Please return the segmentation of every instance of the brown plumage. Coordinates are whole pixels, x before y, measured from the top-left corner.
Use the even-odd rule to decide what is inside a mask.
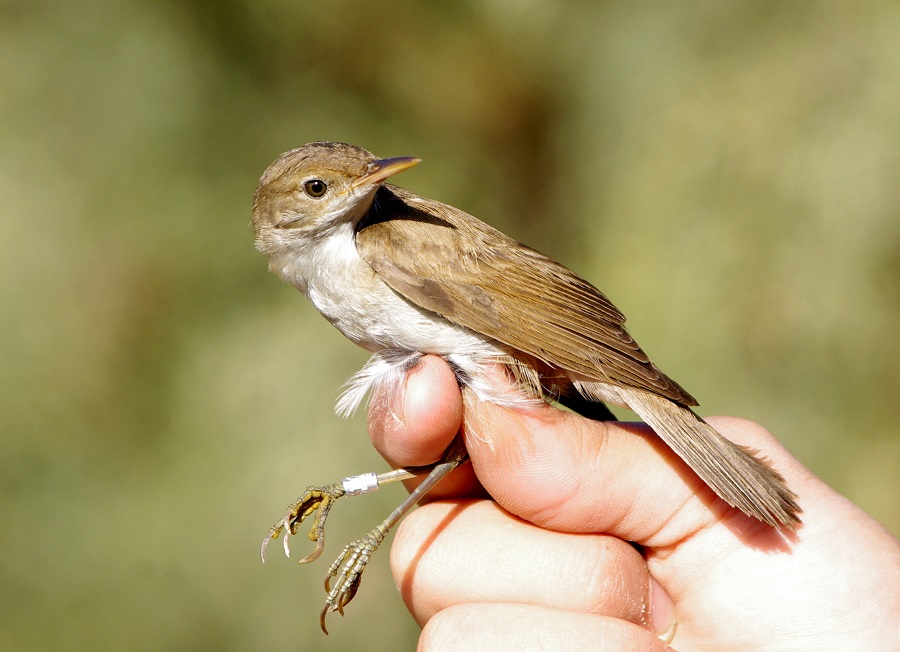
[[[548,364],[594,380],[625,384],[659,394],[686,406],[698,405],[695,399],[657,368],[624,328],[625,316],[598,290],[564,266],[452,206],[421,198],[404,189],[385,185],[376,194],[373,208],[360,224],[355,238],[361,256],[391,288],[416,304],[461,325],[484,334]]]
[[[801,510],[780,474],[755,455],[721,436],[689,408],[698,402],[653,363],[624,328],[625,317],[598,289],[559,263],[519,243],[463,211],[383,182],[386,178],[419,162],[411,158],[379,159],[361,148],[338,143],[312,143],[282,155],[265,173],[255,196],[253,221],[259,248],[269,255],[271,270],[306,293],[322,314],[354,342],[382,356],[408,352],[438,353],[464,366],[461,382],[473,381],[479,364],[513,359],[539,380],[529,388],[589,415],[591,402],[608,402],[632,409],[727,503],[772,526],[794,528]]]
[[[377,191],[373,206],[356,231],[356,246],[361,256],[391,288],[410,301],[453,322],[488,336],[512,348],[514,357],[539,360],[546,368],[541,371],[552,381],[544,386],[545,393],[558,396],[578,391],[592,401],[608,400],[636,411],[693,470],[729,504],[775,527],[795,525],[800,508],[780,475],[751,452],[727,440],[689,409],[698,402],[651,361],[624,328],[625,317],[601,292],[567,268],[452,206],[421,198],[402,188],[386,185]],[[608,385],[622,385],[619,400],[611,396]],[[566,383],[553,369],[564,369],[573,383]]]

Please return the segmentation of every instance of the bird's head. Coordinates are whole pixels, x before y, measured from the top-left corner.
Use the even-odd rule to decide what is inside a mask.
[[[270,256],[292,250],[314,241],[336,228],[348,225],[354,226],[369,210],[377,190],[387,178],[417,164],[421,159],[410,157],[380,159],[364,149],[349,144],[329,142],[315,142],[297,148],[280,155],[262,175],[254,197],[252,219],[257,248]]]

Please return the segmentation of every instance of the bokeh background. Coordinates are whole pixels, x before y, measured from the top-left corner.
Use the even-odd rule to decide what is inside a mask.
[[[893,2],[557,2],[552,0],[382,1],[228,0],[224,2],[2,0],[0,12],[0,650],[252,650],[412,649],[418,631],[395,594],[384,551],[370,566],[360,595],[324,638],[317,624],[324,570],[341,545],[374,524],[402,495],[399,487],[347,503],[333,517],[325,560],[303,568],[275,554],[261,567],[256,548],[264,532],[305,485],[384,467],[367,442],[362,415],[343,423],[331,411],[340,385],[366,358],[321,319],[297,293],[268,274],[248,228],[252,194],[262,170],[282,151],[311,140],[345,140],[385,155],[418,155],[425,161],[398,181],[422,194],[457,205],[565,262],[599,286],[629,315],[631,330],[659,364],[701,399],[701,413],[742,415],[765,424],[811,469],[894,531],[900,533],[900,397],[900,6]]]

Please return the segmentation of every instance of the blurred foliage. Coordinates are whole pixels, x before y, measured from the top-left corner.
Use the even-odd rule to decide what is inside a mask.
[[[362,417],[343,423],[331,413],[338,386],[365,359],[296,294],[268,274],[247,225],[257,177],[277,153],[313,139],[347,140],[384,155],[420,155],[425,163],[402,177],[403,185],[466,209],[574,267],[610,295],[630,318],[631,329],[659,364],[701,399],[703,412],[744,415],[765,424],[812,470],[898,533],[900,254],[900,9],[894,2],[555,2],[551,0],[474,0],[439,3],[385,0],[175,2],[4,0],[0,5],[0,409],[4,422],[0,445],[0,649],[358,650],[373,639],[381,649],[412,649],[418,631],[394,591],[384,551],[368,569],[362,593],[326,639],[316,629],[325,562],[303,569],[276,556],[260,567],[255,546],[278,513],[307,484],[383,467],[368,445]],[[348,503],[333,519],[328,558],[400,499],[396,489]]]

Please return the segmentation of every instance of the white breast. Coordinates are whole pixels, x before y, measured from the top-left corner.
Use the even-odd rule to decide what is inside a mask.
[[[453,323],[408,301],[393,291],[357,253],[351,224],[346,224],[310,240],[282,255],[275,254],[270,262],[270,268],[285,280],[304,292],[320,313],[352,341],[364,348],[376,352],[388,349],[444,354],[459,354],[494,357],[503,352],[488,338]]]

